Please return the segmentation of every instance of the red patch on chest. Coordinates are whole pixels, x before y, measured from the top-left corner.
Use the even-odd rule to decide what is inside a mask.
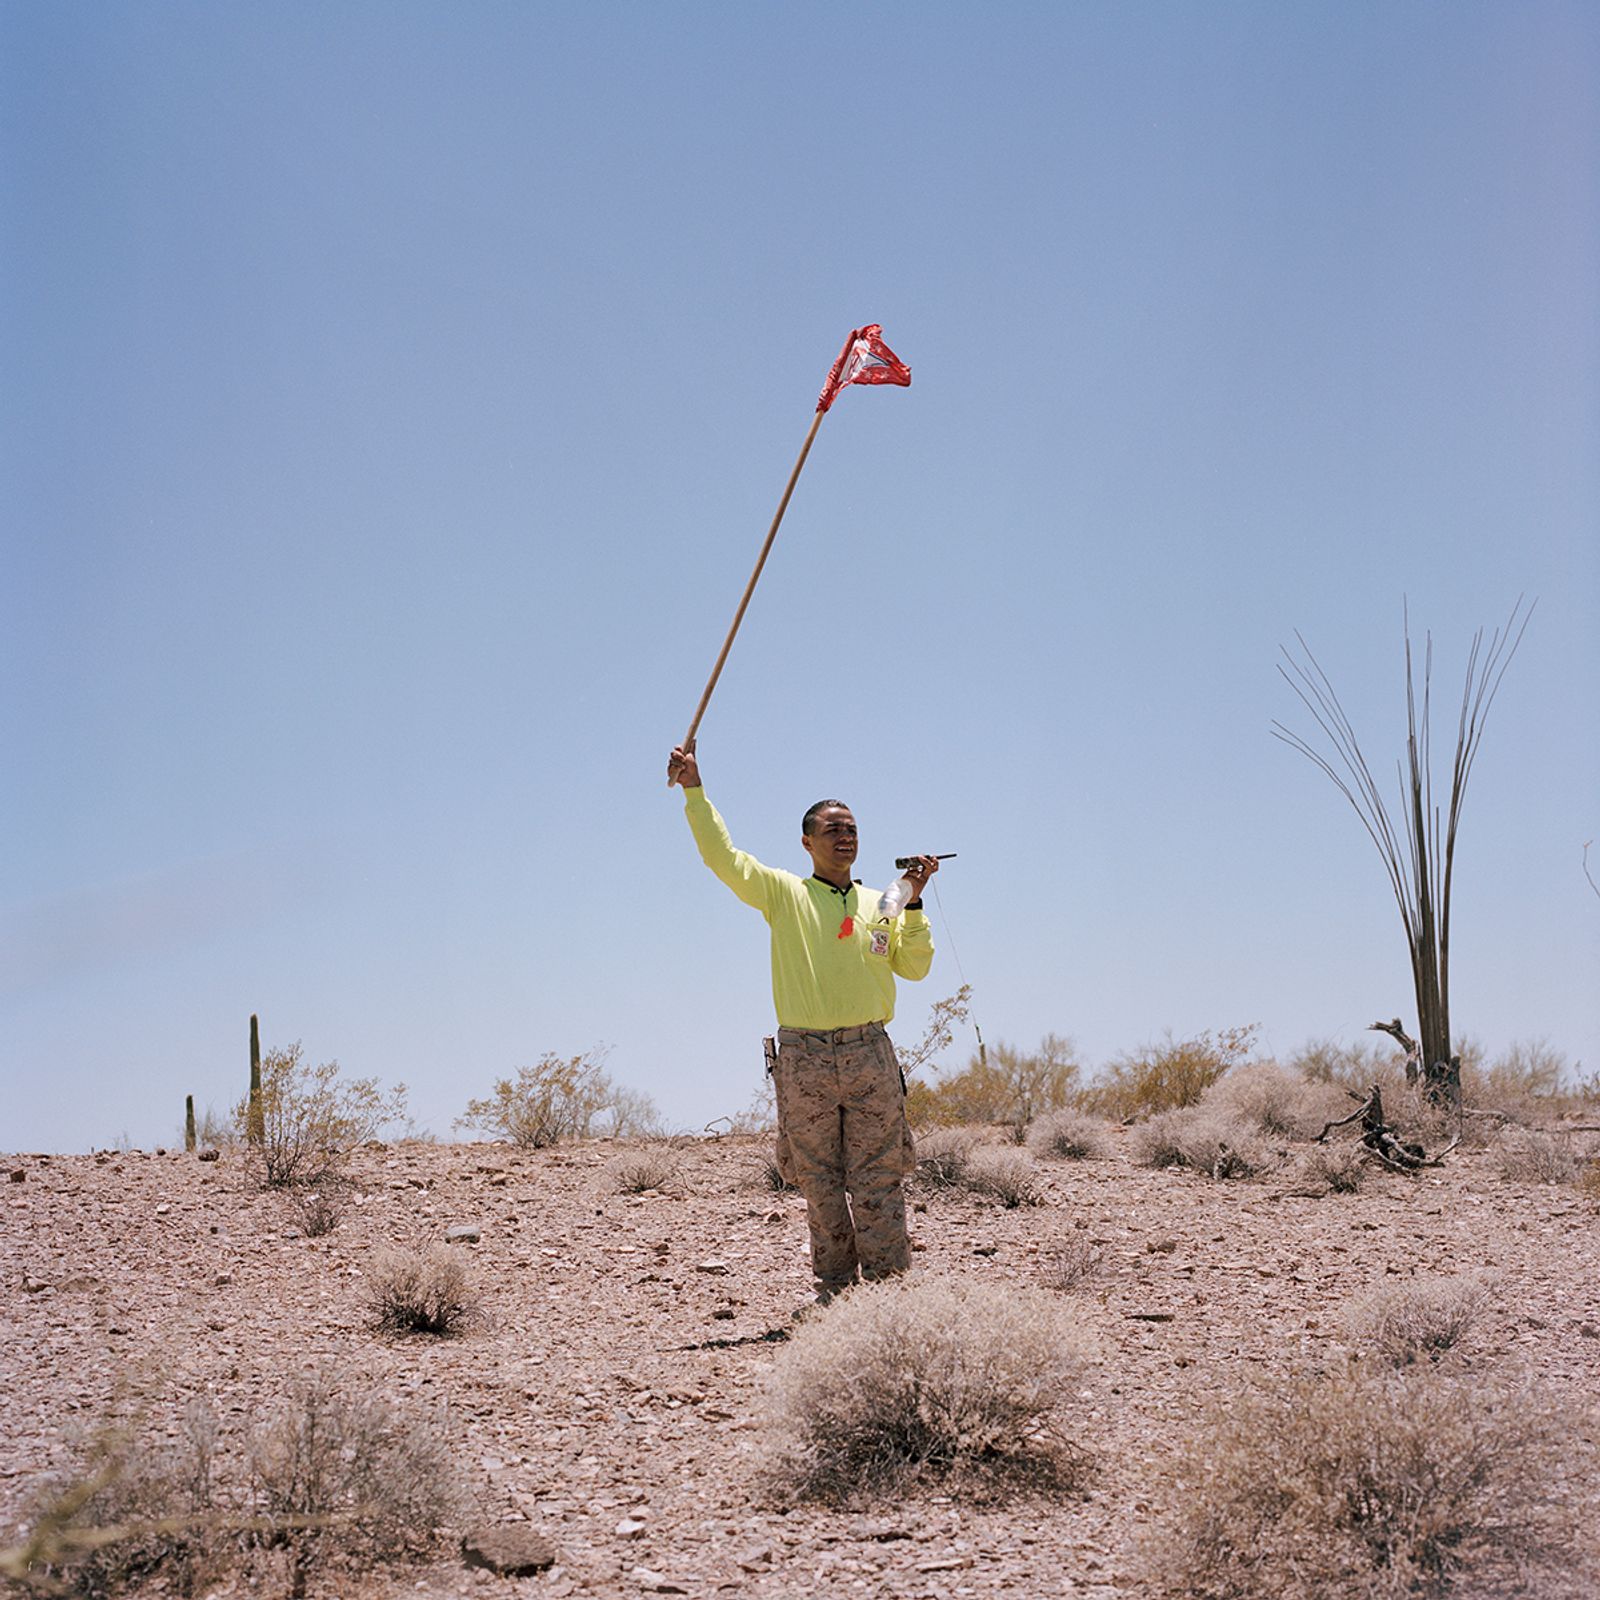
[[[847,915],[842,921],[839,929],[838,938],[843,939],[850,937],[853,933],[854,929],[853,917]]]

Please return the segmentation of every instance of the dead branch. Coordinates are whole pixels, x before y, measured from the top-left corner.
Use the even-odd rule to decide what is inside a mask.
[[[1392,1170],[1408,1173],[1441,1165],[1444,1158],[1459,1145],[1461,1138],[1459,1121],[1456,1139],[1430,1159],[1422,1145],[1401,1140],[1385,1119],[1380,1086],[1374,1083],[1362,1105],[1347,1118],[1328,1123],[1315,1141],[1321,1143],[1333,1128],[1347,1125],[1360,1119],[1361,1125],[1361,1143],[1376,1160]]]

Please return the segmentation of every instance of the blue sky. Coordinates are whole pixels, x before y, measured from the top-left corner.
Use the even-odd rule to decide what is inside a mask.
[[[700,737],[707,788],[744,848],[799,868],[798,818],[810,800],[839,793],[857,810],[868,883],[908,849],[959,851],[940,879],[935,973],[901,998],[903,1036],[965,975],[988,1040],[1069,1034],[1089,1067],[1163,1035],[1256,1022],[1271,1053],[1413,1011],[1404,941],[1379,859],[1343,800],[1269,726],[1309,727],[1275,665],[1299,629],[1332,677],[1380,775],[1403,749],[1402,604],[1435,641],[1440,746],[1448,746],[1470,635],[1538,597],[1475,769],[1457,858],[1452,1018],[1491,1052],[1534,1038],[1600,1068],[1600,904],[1582,876],[1582,844],[1600,835],[1600,13],[1582,4],[607,5],[581,4],[90,5],[0,2],[1,540],[0,1148],[170,1141],[187,1092],[221,1109],[240,1093],[252,1011],[268,1040],[410,1088],[416,1123],[437,1132],[518,1063],[607,1044],[610,1070],[688,1128],[748,1103],[771,1022],[764,926],[703,871],[661,768],[683,734],[843,334],[872,320],[915,371],[910,390],[849,390],[828,416]]]

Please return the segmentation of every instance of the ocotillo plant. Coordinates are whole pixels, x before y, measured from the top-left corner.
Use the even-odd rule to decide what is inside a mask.
[[[1287,666],[1278,668],[1317,723],[1334,754],[1325,756],[1299,735],[1274,722],[1273,732],[1320,768],[1352,805],[1383,858],[1405,928],[1417,1004],[1423,1085],[1432,1100],[1451,1104],[1459,1099],[1459,1061],[1452,1046],[1449,1006],[1449,937],[1455,851],[1464,792],[1481,742],[1485,720],[1533,609],[1523,612],[1520,596],[1504,627],[1493,632],[1485,649],[1482,628],[1474,635],[1467,664],[1446,810],[1434,804],[1430,736],[1432,640],[1427,638],[1420,683],[1420,714],[1408,619],[1405,632],[1407,731],[1406,761],[1401,773],[1402,822],[1398,827],[1392,819],[1349,720],[1318,660],[1297,633],[1305,664],[1284,651]]]
[[[262,1097],[260,1044],[258,1016],[252,1013],[250,1020],[250,1079],[246,1129],[248,1142],[258,1146],[264,1144],[265,1132],[265,1121]]]
[[[186,1098],[185,1137],[185,1150],[192,1153],[195,1149],[197,1141],[194,1102],[193,1094],[188,1094]]]

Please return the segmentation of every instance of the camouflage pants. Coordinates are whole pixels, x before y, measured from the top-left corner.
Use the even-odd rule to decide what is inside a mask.
[[[820,1296],[832,1296],[862,1276],[873,1281],[907,1269],[910,1257],[902,1179],[914,1163],[914,1148],[904,1112],[904,1085],[893,1047],[880,1023],[828,1032],[780,1028],[774,1075],[778,1115],[778,1158],[781,1172],[806,1198],[812,1266]]]

